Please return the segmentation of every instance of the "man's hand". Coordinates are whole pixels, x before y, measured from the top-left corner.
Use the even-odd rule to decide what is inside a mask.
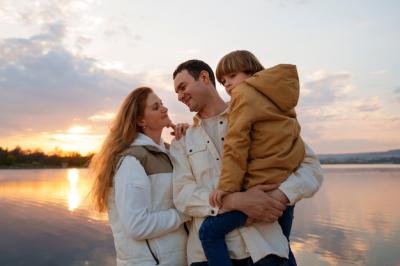
[[[277,190],[280,184],[270,184],[266,185],[259,185],[252,188],[244,192],[238,192],[229,194],[223,198],[223,203],[222,208],[227,211],[236,210],[242,211],[244,213],[249,217],[258,220],[268,222],[275,222],[281,216],[283,212],[286,208],[285,204],[279,200],[274,198],[273,196],[265,192],[271,192]],[[273,195],[278,195],[279,192],[274,192]]]
[[[277,189],[274,190],[267,193],[269,194],[269,195],[275,199],[286,205],[287,204],[289,203],[289,199],[287,197],[281,190]]]

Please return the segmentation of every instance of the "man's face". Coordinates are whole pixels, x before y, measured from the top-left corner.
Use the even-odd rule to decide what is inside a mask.
[[[174,80],[174,87],[178,97],[178,100],[188,106],[191,112],[197,112],[201,111],[206,104],[207,94],[208,91],[205,84],[202,82],[200,77],[197,81],[189,74],[188,70],[183,70],[177,74]]]

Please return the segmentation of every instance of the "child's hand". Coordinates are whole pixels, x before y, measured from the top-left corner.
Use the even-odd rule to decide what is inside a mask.
[[[211,206],[214,207],[221,207],[222,203],[222,198],[229,193],[221,190],[216,189],[210,193],[209,196],[209,201]]]

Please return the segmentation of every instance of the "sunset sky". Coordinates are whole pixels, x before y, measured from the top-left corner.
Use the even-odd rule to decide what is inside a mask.
[[[400,1],[370,1],[262,0],[246,1],[116,0],[44,1],[0,0],[0,147],[14,148],[17,144],[24,148],[40,148],[48,152],[57,147],[62,150],[86,153],[97,149],[107,131],[109,123],[124,97],[137,86],[146,85],[153,88],[169,109],[171,118],[176,122],[190,122],[193,116],[183,104],[177,101],[173,88],[172,73],[177,65],[185,60],[195,58],[204,60],[214,68],[221,57],[232,50],[243,49],[252,51],[266,67],[281,63],[292,63],[298,66],[301,85],[301,98],[297,109],[304,139],[319,153],[333,153],[379,151],[400,148],[400,18]],[[229,100],[222,87],[217,86],[225,100]],[[165,131],[164,137],[170,141],[169,133]]]

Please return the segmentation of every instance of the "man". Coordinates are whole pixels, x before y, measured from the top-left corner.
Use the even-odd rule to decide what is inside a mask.
[[[262,185],[243,192],[232,193],[224,197],[221,210],[210,206],[209,201],[209,193],[214,189],[220,175],[224,136],[227,128],[227,112],[228,106],[219,95],[215,87],[215,78],[212,70],[205,62],[198,60],[189,60],[179,65],[173,74],[175,91],[178,96],[178,100],[188,106],[191,112],[196,112],[193,125],[187,130],[185,137],[172,143],[171,152],[174,169],[173,189],[175,206],[181,211],[193,217],[189,230],[187,252],[189,265],[208,265],[199,238],[199,229],[205,217],[224,211],[239,210],[259,222],[235,230],[226,235],[226,242],[234,265],[283,265],[288,257],[289,252],[288,243],[277,220],[282,214],[287,204],[292,205],[304,197],[311,197],[319,188],[322,182],[322,173],[318,160],[312,150],[307,145],[305,159],[297,171],[291,175],[286,181],[279,185]]]

